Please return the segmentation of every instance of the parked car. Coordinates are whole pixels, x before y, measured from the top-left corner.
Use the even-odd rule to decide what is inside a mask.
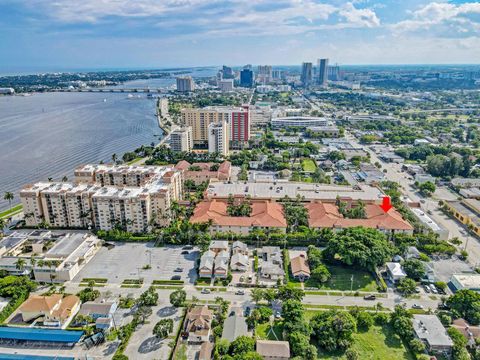
[[[250,307],[246,307],[245,311],[244,314],[245,312],[245,317],[248,317],[250,315],[251,311]]]
[[[192,250],[193,248],[193,246],[191,245],[187,245],[181,248],[184,250]]]
[[[432,293],[437,294],[438,294],[438,291],[436,287],[434,286],[436,285],[430,284],[430,289]]]
[[[426,293],[430,293],[430,289],[428,285],[427,284],[423,286]]]
[[[211,293],[210,289],[205,288],[203,289],[202,289],[201,293],[204,294],[210,294]]]
[[[183,268],[178,267],[173,271],[176,272],[183,272]]]
[[[185,250],[184,250],[180,253],[183,255],[188,255],[189,253],[189,251]]]
[[[420,290],[417,286],[415,289],[415,293],[418,293],[416,294],[420,293]]]
[[[235,293],[235,295],[245,295],[245,291],[243,290],[237,290]]]
[[[413,304],[412,307],[412,309],[423,309],[423,306],[419,304]]]
[[[276,311],[274,315],[275,318],[277,319],[281,318],[281,315],[279,311]]]
[[[376,300],[376,296],[372,294],[370,295],[366,295],[364,296],[364,300]]]
[[[181,276],[179,275],[175,275],[171,277],[171,280],[181,280]]]

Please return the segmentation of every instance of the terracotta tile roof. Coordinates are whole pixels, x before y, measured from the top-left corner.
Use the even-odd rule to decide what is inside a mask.
[[[393,208],[385,213],[379,204],[365,204],[365,209],[367,217],[366,219],[349,219],[345,218],[340,214],[336,205],[332,203],[313,202],[306,205],[309,215],[309,226],[323,228],[329,227],[344,228],[360,226],[377,229],[394,230],[413,230],[413,228],[407,221],[403,219],[400,213]]]
[[[292,258],[290,261],[292,273],[295,277],[298,274],[305,274],[309,276],[310,276],[310,268],[309,268],[307,260],[305,256],[299,255],[299,256]]]
[[[51,312],[54,308],[62,299],[63,295],[59,294],[53,294],[49,296],[32,295],[20,306],[19,310],[23,312]]]
[[[217,178],[220,180],[227,180],[230,176],[231,168],[231,164],[229,161],[225,161],[219,165],[218,170],[212,171],[209,169],[216,164],[212,162],[204,163],[195,163],[191,164],[185,160],[181,160],[181,161],[175,165],[175,169],[183,171],[186,179],[194,177],[202,177]],[[200,168],[200,171],[192,171],[188,169],[192,166]]]
[[[237,226],[248,227],[252,226],[271,227],[278,227],[287,228],[287,223],[283,213],[283,205],[265,200],[251,201],[252,212],[250,216],[238,217],[229,216],[227,212],[228,205],[226,200],[212,199],[214,200],[206,200],[198,204],[190,221],[192,223],[202,223],[212,220],[213,224],[223,226]]]
[[[53,316],[58,317],[62,319],[65,319],[69,317],[72,310],[80,301],[80,300],[77,296],[73,295],[69,295],[64,298],[63,298],[59,307],[54,311],[52,313]]]

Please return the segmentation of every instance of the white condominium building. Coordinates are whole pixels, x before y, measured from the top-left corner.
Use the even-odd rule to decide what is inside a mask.
[[[90,227],[105,230],[110,230],[116,226],[120,226],[131,232],[144,232],[149,231],[152,224],[156,224],[164,226],[170,222],[170,207],[172,202],[181,199],[182,189],[182,174],[173,168],[167,167],[145,166],[87,165],[75,169],[75,183],[59,182],[40,182],[33,185],[27,185],[20,191],[20,196],[24,209],[25,219],[27,226],[35,226],[44,221],[54,227],[67,228],[85,228]]]
[[[176,79],[177,91],[182,92],[193,92],[195,89],[195,83],[191,76],[185,76],[183,77],[177,77]]]
[[[216,152],[225,156],[228,155],[229,149],[229,139],[228,124],[224,121],[210,124],[208,128],[209,133],[208,140],[208,151],[211,153]]]
[[[193,145],[192,128],[189,126],[184,128],[178,129],[170,133],[170,147],[172,151],[177,152],[189,152],[193,149]]]

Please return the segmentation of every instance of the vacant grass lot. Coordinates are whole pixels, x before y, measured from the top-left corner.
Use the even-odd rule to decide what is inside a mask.
[[[283,340],[283,322],[281,321],[275,321],[273,325],[273,329],[270,323],[260,324],[258,324],[255,329],[255,333],[257,337],[261,339],[274,340]]]
[[[303,159],[301,163],[303,171],[308,172],[315,172],[316,168],[316,166],[315,162],[311,159]]]
[[[391,360],[413,360],[414,358],[412,354],[407,350],[400,339],[392,330],[389,326],[379,327],[381,326],[372,326],[368,332],[359,332],[354,335],[354,342],[352,346],[359,354],[359,359],[366,360],[382,360],[386,359]],[[318,359],[337,359],[342,360],[346,359],[345,355],[340,353],[326,353],[319,350]]]
[[[333,265],[326,265],[332,276],[328,282],[324,284],[321,284],[311,279],[305,282],[305,287],[317,287],[323,289],[347,291],[358,291],[373,292],[377,291],[377,286],[374,277],[367,271],[353,267]],[[353,283],[352,280],[352,275],[353,277]]]

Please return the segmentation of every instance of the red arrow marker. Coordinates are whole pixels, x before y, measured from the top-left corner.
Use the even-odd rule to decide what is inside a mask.
[[[388,212],[392,207],[390,198],[389,196],[385,196],[384,195],[382,204],[381,206],[384,211],[384,212]]]

